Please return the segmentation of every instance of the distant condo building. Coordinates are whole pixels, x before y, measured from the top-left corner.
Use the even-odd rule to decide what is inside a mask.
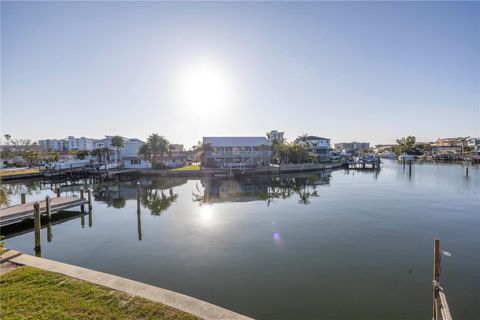
[[[83,150],[90,151],[94,149],[94,145],[95,141],[94,139],[82,137],[78,138],[71,136],[67,137],[69,138],[63,139],[51,139],[39,140],[39,146],[42,151],[55,150],[55,151],[72,150]]]
[[[204,155],[207,166],[218,167],[225,167],[229,168],[251,166],[268,166],[270,163],[271,154],[270,143],[265,137],[203,137],[203,145],[209,145],[211,151],[205,151],[205,155]]]
[[[335,143],[334,145],[334,149],[338,151],[346,151],[352,153],[361,152],[369,150],[370,146],[370,144],[366,142],[350,142],[346,143]]]

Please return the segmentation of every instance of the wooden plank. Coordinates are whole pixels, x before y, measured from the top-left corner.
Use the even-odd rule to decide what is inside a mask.
[[[0,209],[0,225],[5,225],[17,222],[24,219],[33,217],[34,210],[33,203],[26,203],[12,206],[5,208]],[[87,203],[87,200],[83,200],[77,197],[57,197],[50,199],[50,208],[51,212],[57,211],[65,209]],[[40,212],[43,214],[47,213],[47,209],[46,200],[39,202],[40,208]]]
[[[440,309],[441,315],[441,319],[444,320],[452,320],[452,318],[447,301],[445,293],[441,290],[439,290]]]

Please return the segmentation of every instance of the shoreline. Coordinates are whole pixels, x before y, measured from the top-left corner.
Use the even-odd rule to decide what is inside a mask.
[[[139,297],[171,307],[206,320],[220,320],[224,319],[239,320],[253,320],[251,318],[199,299],[166,289],[106,273],[48,259],[33,256],[13,250],[9,250],[0,256],[0,263],[8,262],[23,266],[27,266],[64,275],[73,278],[91,283]]]

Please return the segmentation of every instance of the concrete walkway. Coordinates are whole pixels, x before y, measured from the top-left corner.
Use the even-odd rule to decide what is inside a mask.
[[[61,274],[81,280],[89,282],[150,300],[154,302],[161,303],[191,314],[206,320],[251,320],[253,319],[220,307],[179,293],[124,278],[80,267],[51,260],[32,256],[11,250],[9,250],[1,256],[1,260],[12,262],[16,264],[29,266],[44,270]]]

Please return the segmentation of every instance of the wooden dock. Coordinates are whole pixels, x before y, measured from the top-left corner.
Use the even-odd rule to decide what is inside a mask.
[[[374,162],[356,161],[351,161],[347,163],[348,169],[361,170],[378,170],[380,167],[380,163],[378,162]]]
[[[35,204],[38,203],[39,207],[40,215],[45,215],[50,216],[52,213],[78,206],[81,206],[82,210],[84,205],[88,203],[91,208],[91,191],[88,192],[88,200],[83,197],[83,189],[80,197],[59,197],[47,198],[43,201],[27,203],[24,203],[0,209],[0,227],[9,225],[21,222],[26,219],[34,218],[35,208]],[[50,203],[47,205],[47,200]]]

